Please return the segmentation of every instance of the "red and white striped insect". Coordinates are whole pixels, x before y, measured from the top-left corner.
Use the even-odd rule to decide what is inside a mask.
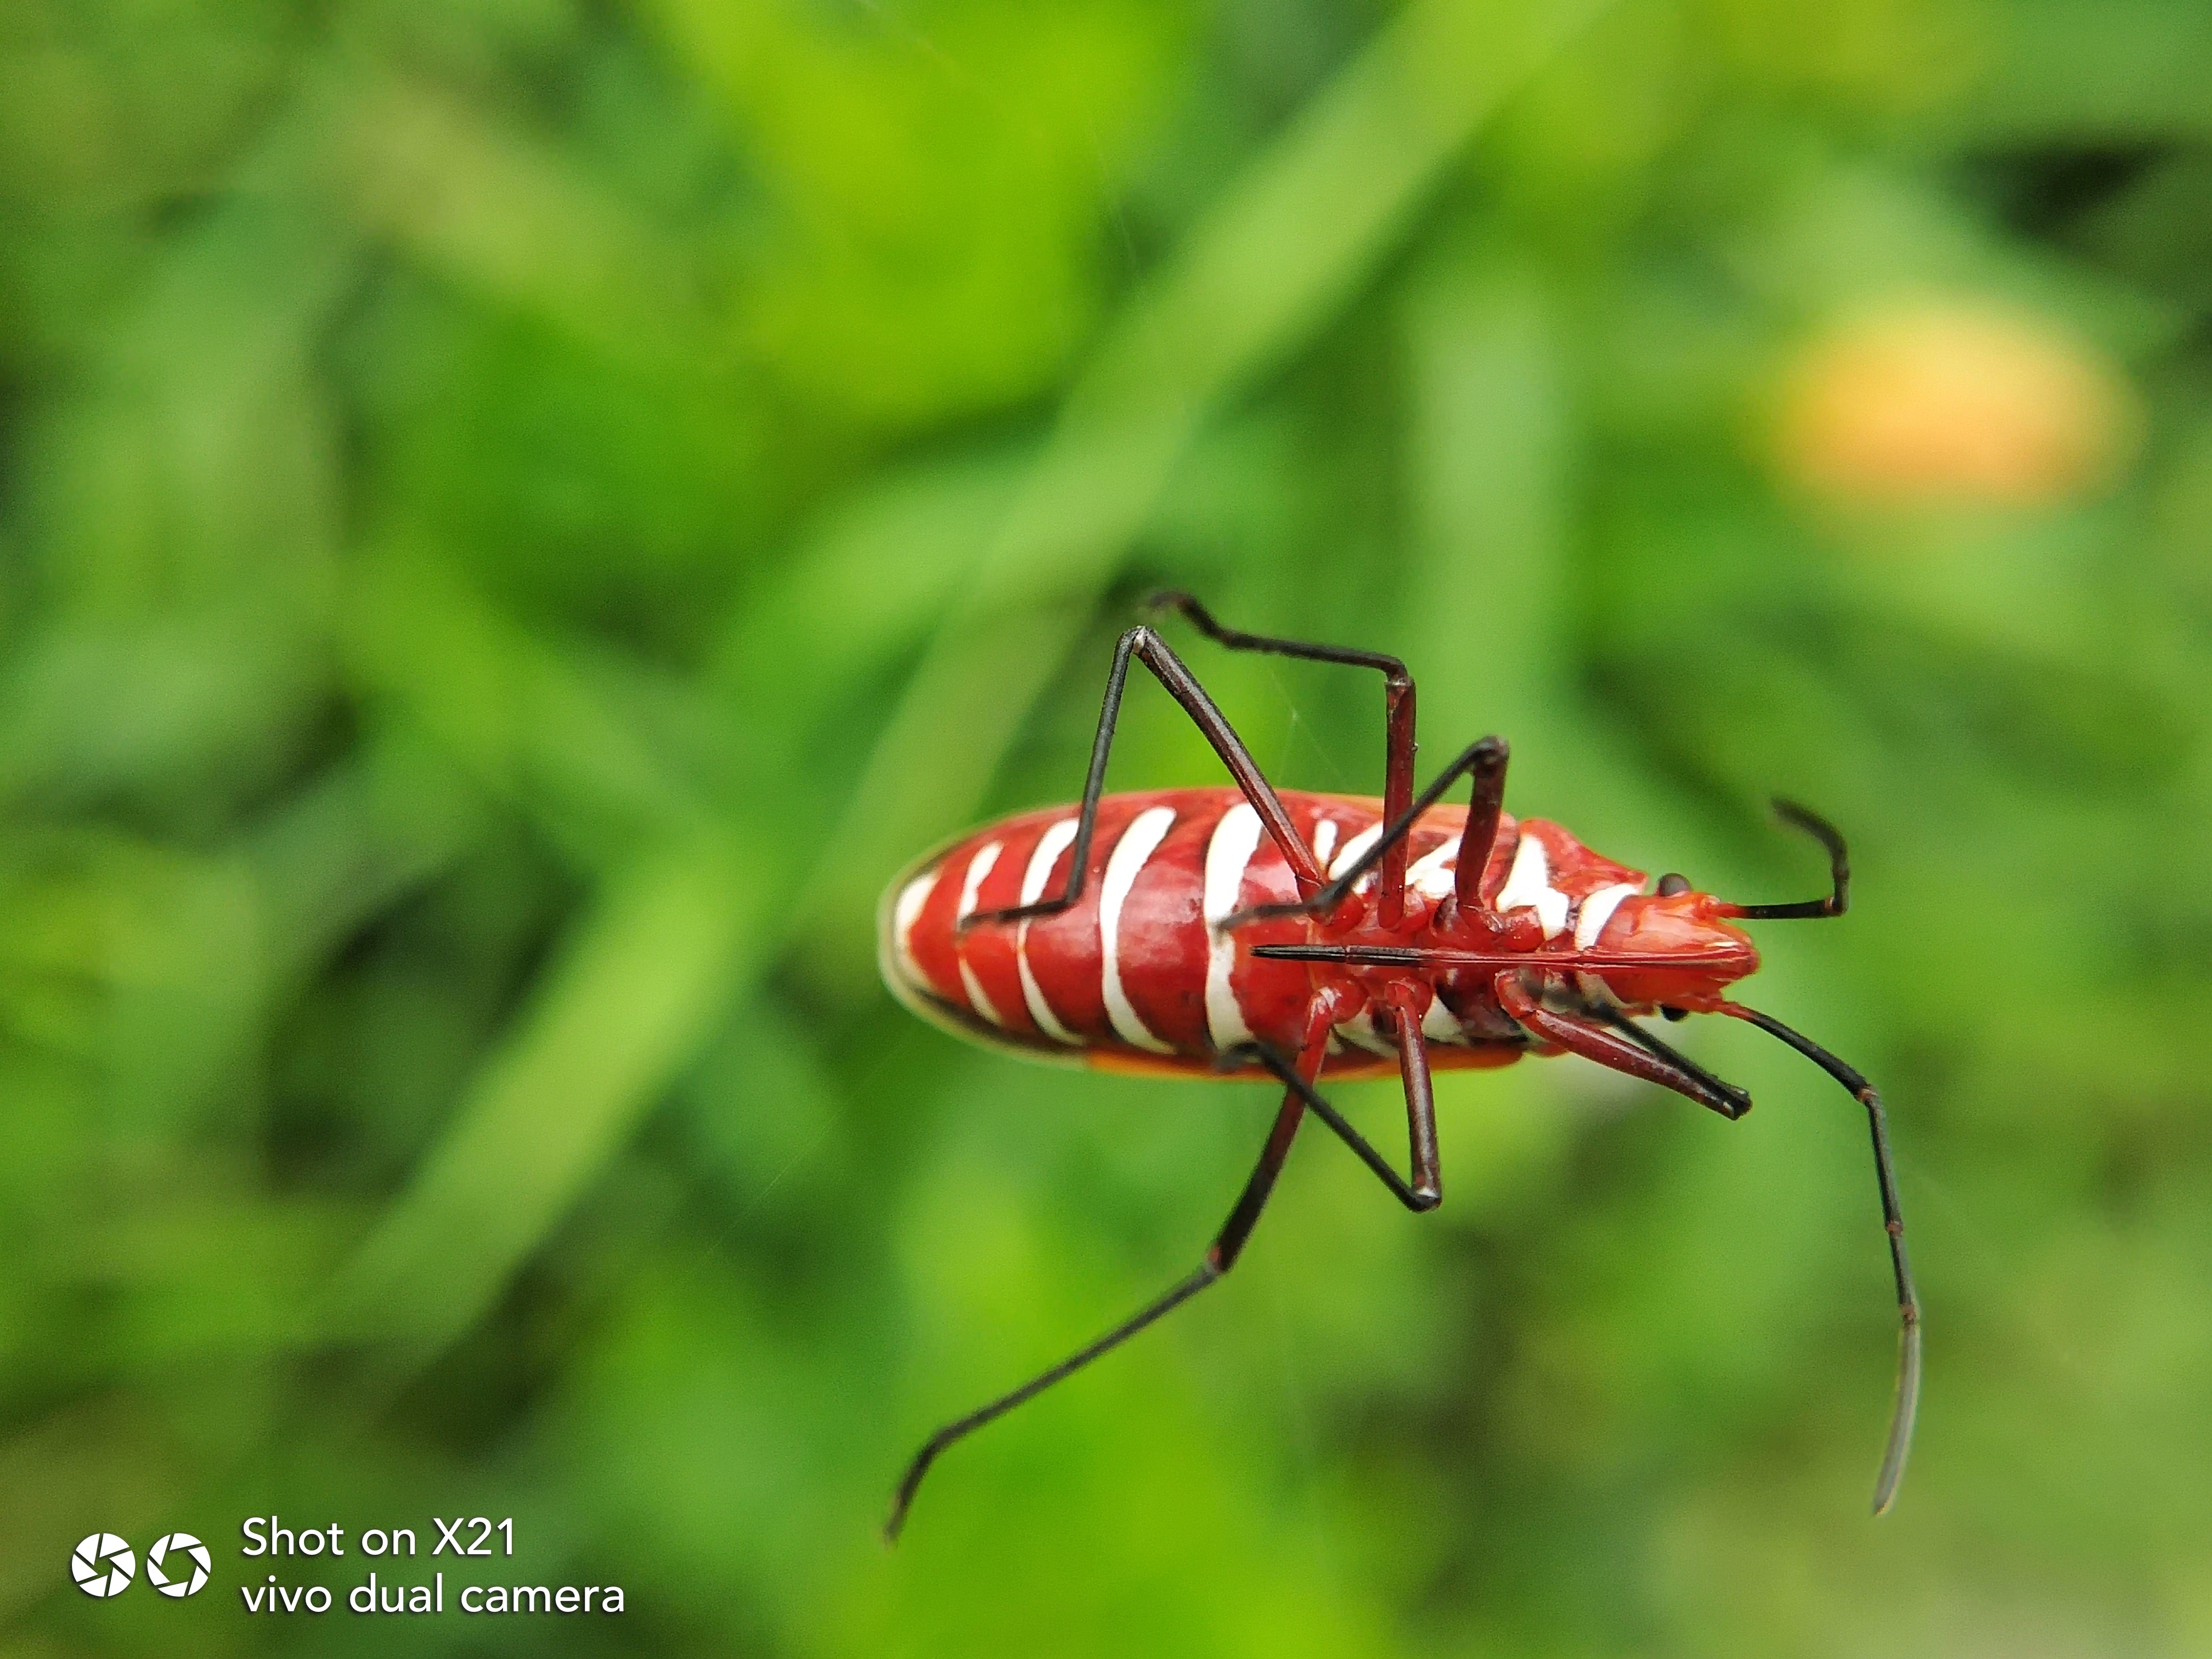
[[[921,1480],[942,1450],[1138,1333],[1231,1270],[1250,1235],[1308,1110],[1342,1139],[1410,1210],[1430,1211],[1442,1198],[1430,1073],[1437,1066],[1501,1066],[1529,1054],[1571,1053],[1679,1092],[1733,1121],[1751,1099],[1637,1024],[1636,1014],[1723,1013],[1765,1029],[1829,1072],[1868,1111],[1902,1327],[1896,1401],[1873,1507],[1887,1508],[1905,1467],[1919,1389],[1921,1332],[1879,1096],[1858,1072],[1780,1022],[1726,996],[1759,962],[1738,920],[1841,915],[1849,898],[1846,848],[1836,830],[1804,809],[1778,801],[1780,816],[1819,839],[1830,853],[1832,892],[1814,902],[1767,905],[1728,903],[1668,873],[1647,894],[1644,874],[1596,854],[1558,825],[1502,812],[1508,745],[1494,736],[1472,744],[1414,798],[1414,684],[1396,658],[1224,629],[1188,594],[1158,596],[1222,646],[1376,669],[1386,676],[1386,795],[1381,799],[1275,791],[1188,668],[1149,626],[1131,628],[1116,647],[1081,805],[1021,813],[925,857],[893,882],[880,909],[879,950],[885,981],[908,1007],[957,1034],[1037,1058],[1134,1072],[1279,1080],[1286,1093],[1256,1167],[1199,1267],[1170,1291],[1070,1358],[932,1435],[905,1472],[886,1530],[895,1539]],[[1237,787],[1104,795],[1104,775],[1131,658],[1148,666],[1207,736]],[[1407,1103],[1412,1178],[1403,1178],[1316,1091],[1323,1070],[1346,1078],[1397,1073]],[[1468,806],[1438,805],[1460,777],[1472,779]]]

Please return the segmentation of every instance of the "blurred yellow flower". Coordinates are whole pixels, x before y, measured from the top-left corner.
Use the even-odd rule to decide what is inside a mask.
[[[1785,375],[1772,438],[1780,471],[1792,482],[1830,498],[1879,507],[1935,503],[2034,507],[2071,497],[2112,477],[2133,448],[2140,422],[2132,390],[2101,350],[2051,319],[1974,301],[1932,301],[1895,308],[1838,325],[1806,348]]]

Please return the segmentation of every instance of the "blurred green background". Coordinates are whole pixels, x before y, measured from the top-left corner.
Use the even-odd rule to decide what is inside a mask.
[[[2193,0],[9,0],[0,24],[0,1620],[11,1651],[1236,1655],[2212,1654],[2212,1105],[2199,1036],[2211,982],[2212,13]],[[873,898],[909,856],[981,816],[1075,793],[1113,635],[1167,581],[1243,626],[1399,652],[1418,672],[1431,760],[1492,729],[1514,740],[1512,807],[1564,821],[1607,854],[1748,900],[1817,891],[1818,855],[1765,820],[1771,792],[1816,803],[1853,836],[1858,902],[1840,924],[1766,927],[1758,997],[1884,1084],[1929,1319],[1923,1432],[1897,1510],[1867,1518],[1895,1345],[1863,1118],[1822,1076],[1750,1030],[1692,1025],[1682,1039],[1761,1101],[1738,1126],[1565,1059],[1441,1084],[1446,1206],[1417,1220],[1325,1140],[1302,1145],[1245,1265],[1221,1290],[943,1462],[896,1554],[875,1534],[900,1464],[927,1430],[1063,1353],[1187,1270],[1228,1207],[1273,1107],[1266,1091],[1064,1074],[957,1045],[896,1008],[873,972]],[[456,1511],[517,1518],[517,1582],[624,1584],[623,1618],[248,1619],[238,1522],[416,1524]],[[1371,793],[1382,772],[1372,677],[1225,655],[1170,630],[1280,783]],[[211,1594],[88,1601],[64,1571],[78,1536],[183,1528],[217,1546]],[[1212,782],[1217,763],[1147,684],[1125,716],[1117,786]],[[1395,1151],[1394,1090],[1340,1096]]]

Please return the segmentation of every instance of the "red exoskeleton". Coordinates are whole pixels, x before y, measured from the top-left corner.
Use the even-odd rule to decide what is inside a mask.
[[[1835,830],[1803,808],[1777,802],[1782,817],[1820,840],[1830,855],[1832,892],[1814,901],[1761,905],[1727,902],[1667,873],[1646,893],[1644,874],[1596,854],[1558,825],[1503,812],[1508,745],[1489,736],[1468,747],[1416,798],[1413,683],[1396,658],[1225,629],[1188,594],[1158,596],[1222,646],[1378,670],[1386,682],[1386,777],[1382,800],[1276,791],[1182,661],[1149,626],[1129,629],[1115,649],[1081,805],[1024,813],[971,834],[908,868],[884,895],[878,940],[886,982],[915,1011],[958,1034],[1038,1057],[1122,1070],[1278,1080],[1285,1094],[1255,1170],[1198,1268],[1164,1295],[1059,1364],[933,1434],[905,1472],[886,1530],[895,1539],[923,1476],[941,1451],[1140,1331],[1230,1271],[1250,1235],[1308,1111],[1322,1121],[1410,1210],[1427,1212],[1442,1200],[1431,1075],[1437,1066],[1492,1066],[1564,1051],[1674,1091],[1733,1121],[1751,1099],[1638,1024],[1637,1015],[1726,1014],[1773,1033],[1839,1081],[1867,1109],[1902,1327],[1896,1399],[1873,1507],[1887,1508],[1905,1464],[1920,1382],[1920,1325],[1879,1095],[1860,1073],[1809,1039],[1727,994],[1759,961],[1739,921],[1842,915],[1848,902],[1847,850]],[[1148,667],[1210,739],[1236,787],[1107,795],[1102,786],[1131,659]],[[1316,1090],[1324,1071],[1344,1078],[1397,1073],[1408,1109],[1411,1176],[1404,1178]],[[1466,807],[1439,804],[1462,777],[1472,786]]]

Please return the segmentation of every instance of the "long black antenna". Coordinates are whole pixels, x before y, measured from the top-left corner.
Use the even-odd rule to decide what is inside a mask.
[[[1825,1048],[1769,1015],[1732,1002],[1723,1002],[1717,1012],[1747,1021],[1772,1034],[1825,1069],[1867,1109],[1885,1222],[1892,1258],[1901,1323],[1899,1376],[1888,1437],[1873,1499],[1873,1512],[1878,1515],[1888,1509],[1902,1478],[1913,1432],[1922,1375],[1922,1343],[1920,1309],[1911,1272],[1886,1127],[1886,1115],[1880,1095],[1862,1074]]]
[[[1830,854],[1832,895],[1817,900],[1775,904],[1729,906],[1723,913],[1741,919],[1788,919],[1837,917],[1847,912],[1850,873],[1846,844],[1838,830],[1821,817],[1799,804],[1777,797],[1771,805],[1778,819],[1816,838]]]

